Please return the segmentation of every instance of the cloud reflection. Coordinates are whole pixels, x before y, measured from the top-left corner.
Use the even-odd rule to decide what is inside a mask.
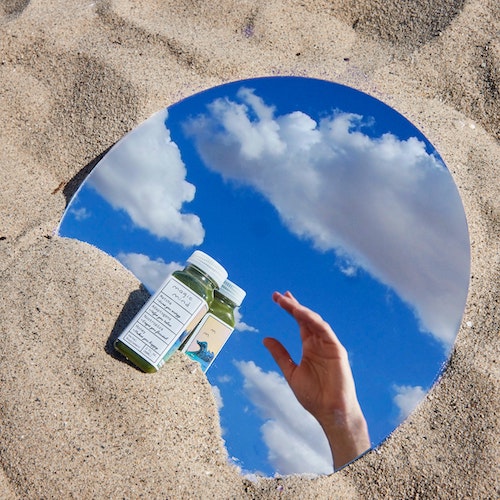
[[[165,238],[185,246],[201,245],[205,233],[198,215],[181,212],[183,204],[193,200],[196,189],[194,185],[186,181],[186,169],[181,157],[178,146],[171,140],[169,132],[163,124],[168,114],[165,110],[158,113],[124,138],[119,147],[111,149],[99,163],[99,168],[95,170],[89,178],[88,184],[93,188],[116,209],[123,209],[136,225],[161,238]]]
[[[437,157],[426,152],[424,143],[413,137],[401,141],[389,132],[377,138],[369,136],[370,123],[360,115],[338,112],[324,118],[318,123],[305,113],[299,111],[277,116],[273,107],[268,105],[251,90],[243,88],[238,92],[238,102],[220,98],[207,105],[208,112],[186,123],[185,130],[195,141],[199,153],[206,165],[226,179],[249,185],[265,196],[278,211],[285,225],[297,236],[309,239],[319,251],[335,251],[353,263],[351,271],[358,265],[383,283],[393,288],[403,300],[413,308],[423,331],[429,332],[448,349],[453,343],[464,306],[468,275],[468,237],[460,200],[449,173]]]
[[[333,472],[331,452],[325,435],[318,422],[298,402],[284,378],[275,372],[265,372],[252,361],[236,361],[235,364],[244,378],[243,388],[246,395],[258,410],[260,415],[265,421],[261,428],[263,440],[268,449],[268,460],[279,474],[309,473],[328,474]]]
[[[146,255],[137,253],[124,253],[122,252],[117,255],[117,259],[137,277],[146,287],[152,293],[157,290],[170,274],[177,270],[183,269],[184,265],[177,262],[166,263],[160,258],[154,260]]]
[[[402,385],[404,386],[395,385],[393,389],[397,392],[394,398],[394,402],[399,411],[398,420],[398,424],[405,420],[423,399],[427,392],[420,386],[416,386]]]

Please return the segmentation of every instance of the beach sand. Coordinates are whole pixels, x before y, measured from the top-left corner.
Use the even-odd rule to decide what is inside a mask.
[[[500,4],[494,0],[444,1],[325,0],[283,1],[106,0],[86,3],[72,0],[1,0],[0,5],[0,266],[2,289],[0,307],[0,498],[316,498],[492,498],[500,496],[499,244],[500,240]],[[314,478],[301,476],[250,481],[228,464],[216,407],[207,380],[185,356],[177,355],[155,376],[146,376],[116,357],[109,345],[148,296],[135,277],[114,259],[89,245],[53,235],[69,199],[99,157],[117,140],[156,111],[198,91],[233,80],[270,75],[302,75],[344,83],[379,98],[409,118],[434,144],[452,173],[463,201],[470,230],[472,262],[470,291],[464,317],[451,358],[442,378],[408,420],[382,445],[335,475]]]

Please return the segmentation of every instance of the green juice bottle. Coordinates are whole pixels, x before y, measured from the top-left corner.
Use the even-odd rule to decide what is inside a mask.
[[[149,373],[155,372],[162,367],[169,354],[181,337],[185,338],[191,333],[206,313],[214,298],[214,290],[221,286],[227,276],[226,270],[215,260],[203,252],[197,250],[187,260],[187,266],[182,270],[173,272],[142,308],[114,343],[115,348],[134,364],[142,370]]]
[[[234,312],[235,308],[240,306],[247,293],[231,281],[226,279],[219,290],[215,290],[214,295],[214,299],[210,306],[208,313],[206,314],[190,336],[186,339],[179,349],[193,359],[199,362],[205,374],[219,353],[233,331],[235,324]]]

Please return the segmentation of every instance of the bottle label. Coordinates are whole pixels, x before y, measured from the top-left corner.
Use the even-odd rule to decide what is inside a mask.
[[[208,310],[208,306],[205,300],[176,278],[171,276],[164,283],[161,288],[149,300],[119,337],[122,342],[158,369],[164,364],[163,358],[183,332],[192,330]]]
[[[182,350],[186,354],[193,359],[199,362],[204,373],[206,372],[217,356],[233,331],[233,327],[230,326],[211,313],[207,313],[198,325]]]

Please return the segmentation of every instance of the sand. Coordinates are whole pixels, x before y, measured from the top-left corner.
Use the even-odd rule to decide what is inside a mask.
[[[69,0],[1,0],[0,5],[0,266],[2,289],[0,307],[0,498],[371,498],[494,498],[500,495],[499,247],[500,233],[500,4],[493,0],[452,1],[343,0],[263,1],[126,0],[87,2]],[[315,478],[298,476],[250,481],[227,463],[215,402],[205,377],[181,354],[154,376],[146,376],[115,357],[109,344],[148,296],[135,277],[112,258],[83,243],[54,236],[54,231],[72,194],[100,156],[125,133],[158,110],[203,89],[229,81],[267,75],[304,75],[343,83],[372,94],[400,111],[425,133],[447,163],[462,196],[470,230],[472,259],[470,292],[462,324],[450,362],[441,379],[410,418],[378,448],[336,474]]]

